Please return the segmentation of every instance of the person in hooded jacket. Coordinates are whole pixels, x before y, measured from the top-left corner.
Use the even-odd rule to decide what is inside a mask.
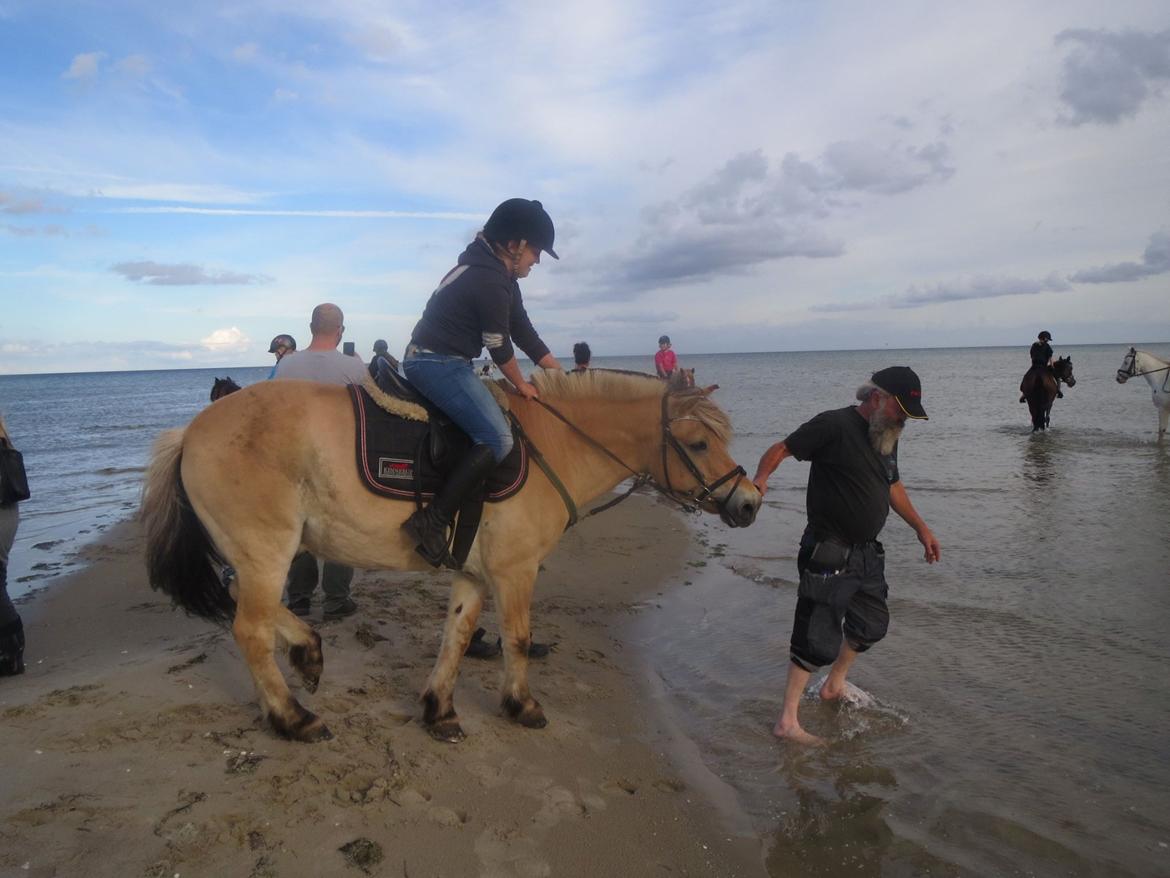
[[[509,454],[514,440],[505,416],[472,365],[484,348],[518,394],[526,398],[538,398],[538,389],[523,377],[515,355],[514,343],[540,368],[562,368],[535,330],[524,307],[518,280],[526,277],[544,252],[559,259],[553,248],[555,233],[553,222],[539,201],[513,198],[500,204],[430,297],[405,353],[402,367],[408,380],[471,437],[473,444],[427,507],[416,511],[402,526],[415,542],[417,551],[433,566],[459,567],[448,551],[448,529],[461,503],[479,488],[493,468]]]

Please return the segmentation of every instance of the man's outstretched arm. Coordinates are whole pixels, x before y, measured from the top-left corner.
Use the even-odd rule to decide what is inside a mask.
[[[900,480],[890,485],[890,503],[895,512],[915,531],[920,542],[924,547],[924,558],[929,564],[941,559],[941,547],[936,537],[916,510],[910,500],[903,484]]]
[[[782,441],[771,446],[760,459],[753,482],[762,495],[766,494],[767,486],[767,480],[783,460],[791,455],[786,443]]]

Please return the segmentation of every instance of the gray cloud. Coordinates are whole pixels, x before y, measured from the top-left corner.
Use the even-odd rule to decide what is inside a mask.
[[[1164,231],[1152,234],[1143,255],[1141,262],[1125,262],[1085,269],[1076,272],[1069,277],[1074,282],[1091,284],[1133,281],[1160,274],[1170,272],[1170,234]]]
[[[1067,275],[1055,271],[1042,278],[1021,278],[1005,276],[979,275],[966,279],[923,286],[912,285],[902,294],[857,302],[826,303],[809,307],[810,311],[823,313],[857,311],[878,308],[915,308],[938,303],[1068,291],[1077,283],[1098,284],[1134,281],[1170,272],[1170,232],[1160,231],[1151,235],[1140,262],[1124,262],[1080,270]]]
[[[856,206],[864,197],[887,197],[948,179],[954,172],[948,147],[942,140],[917,147],[898,144],[882,147],[862,141],[838,141],[827,146],[819,158],[809,162],[790,152],[774,167],[761,149],[740,154],[672,200],[649,206],[642,213],[643,229],[632,252],[603,260],[606,282],[601,290],[588,295],[593,300],[621,300],[646,290],[704,280],[730,273],[745,273],[763,262],[793,257],[832,258],[844,253],[845,245],[817,227],[817,220]]]
[[[52,237],[68,237],[69,233],[64,227],[54,224],[40,227],[24,226],[17,226],[9,224],[1,225],[0,226],[4,231],[11,235],[19,237],[32,237],[40,235]]]
[[[1072,125],[1091,123],[1114,124],[1134,116],[1147,99],[1160,93],[1161,88],[1170,78],[1170,30],[1152,33],[1079,29],[1069,29],[1058,34],[1055,39],[1056,45],[1069,47],[1062,70],[1061,99],[1071,112],[1064,121]]]
[[[636,324],[660,324],[671,323],[679,319],[679,313],[671,311],[664,311],[658,312],[647,311],[643,312],[619,313],[607,314],[591,318],[594,322],[601,323]]]
[[[272,281],[268,276],[230,272],[207,272],[200,266],[188,264],[161,264],[150,261],[118,263],[110,269],[132,281],[142,281],[151,285],[237,285],[266,283]]]
[[[66,213],[65,209],[48,206],[40,197],[22,197],[10,192],[0,191],[0,214],[15,215],[58,214]]]

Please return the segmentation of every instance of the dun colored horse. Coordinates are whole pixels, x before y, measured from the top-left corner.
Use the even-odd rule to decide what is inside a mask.
[[[279,734],[295,740],[314,741],[332,737],[324,722],[294,699],[273,657],[276,646],[287,647],[289,662],[312,693],[324,669],[320,635],[280,604],[291,558],[300,550],[358,568],[427,569],[400,526],[414,505],[378,498],[360,483],[354,461],[355,421],[346,388],[285,380],[255,384],[204,409],[187,427],[160,436],[147,476],[143,504],[150,583],[188,611],[213,620],[229,621],[255,682],[262,711]],[[511,398],[511,410],[562,484],[563,495],[547,474],[534,467],[522,491],[507,500],[485,506],[480,529],[463,569],[455,576],[438,658],[421,697],[424,721],[434,738],[456,742],[464,736],[452,701],[457,672],[489,589],[501,620],[505,661],[502,706],[508,716],[529,728],[546,725],[545,713],[530,691],[527,674],[531,598],[540,562],[553,551],[570,519],[569,503],[585,504],[633,474],[646,474],[664,492],[689,505],[718,515],[732,527],[752,524],[762,497],[729,456],[730,422],[702,390],[672,391],[654,377],[592,371],[580,373],[538,372],[533,379],[541,394],[540,402]],[[225,589],[216,574],[216,563],[229,563],[236,571],[234,594]]]
[[[1033,379],[1025,394],[1033,426],[1033,432],[1045,430],[1049,426],[1051,408],[1059,390],[1061,381],[1071,387],[1075,386],[1076,380],[1072,372],[1071,357],[1062,357],[1053,362],[1051,371],[1041,367],[1034,368]]]

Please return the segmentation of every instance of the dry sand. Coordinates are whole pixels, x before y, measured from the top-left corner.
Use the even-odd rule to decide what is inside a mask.
[[[535,732],[508,722],[497,709],[502,660],[463,660],[455,701],[469,739],[457,746],[433,742],[420,725],[417,697],[436,655],[447,595],[447,576],[360,571],[353,589],[362,611],[348,619],[321,625],[326,668],[318,693],[297,695],[326,719],[337,739],[313,746],[280,741],[260,722],[250,678],[229,633],[180,613],[146,584],[140,531],[124,523],[84,553],[90,566],[24,602],[28,673],[0,680],[0,876],[302,876],[364,874],[390,876],[576,876],[763,875],[760,844],[713,805],[712,793],[733,802],[653,707],[645,666],[615,636],[625,614],[645,611],[643,600],[675,581],[691,550],[690,533],[680,517],[646,498],[639,496],[569,532],[540,575],[533,614],[535,637],[558,645],[550,657],[532,664],[532,687],[549,716],[550,727]],[[495,620],[490,608],[481,621],[495,639]]]

